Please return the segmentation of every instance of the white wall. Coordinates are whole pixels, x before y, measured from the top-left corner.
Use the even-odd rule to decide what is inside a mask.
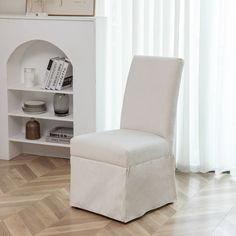
[[[0,0],[0,14],[24,14],[25,12],[25,4],[26,0]]]

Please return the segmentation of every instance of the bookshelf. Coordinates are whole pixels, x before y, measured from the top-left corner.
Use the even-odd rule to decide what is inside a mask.
[[[0,88],[0,101],[4,101],[0,108],[0,122],[2,125],[2,134],[0,137],[0,159],[10,159],[22,153],[42,155],[68,158],[70,154],[70,145],[57,143],[46,142],[45,138],[47,131],[57,126],[69,127],[73,127],[75,136],[91,132],[103,130],[103,123],[105,111],[103,90],[105,82],[105,63],[104,59],[105,43],[104,33],[105,27],[105,18],[86,17],[44,17],[6,16],[1,15],[0,18],[0,26],[3,37],[1,37],[0,42],[3,47],[3,52],[0,56],[0,77],[2,84]],[[57,56],[70,58],[73,68],[73,87],[58,91],[42,89],[41,86],[49,59]],[[53,97],[55,93],[68,94],[70,99],[70,112],[68,116],[63,117],[55,116],[53,108]],[[47,106],[47,112],[40,114],[30,114],[23,112],[21,108],[23,103],[29,100],[41,100],[46,102]],[[25,124],[32,117],[40,122],[41,130],[41,139],[37,140],[29,140],[25,139]],[[24,68],[36,68],[36,82],[35,87],[30,88],[26,88],[24,84]],[[75,29],[79,32],[75,35]],[[72,38],[67,36],[72,34]]]

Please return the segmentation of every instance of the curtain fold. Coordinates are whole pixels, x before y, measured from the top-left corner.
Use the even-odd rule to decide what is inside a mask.
[[[108,25],[107,34],[107,83],[106,96],[113,99],[107,99],[107,129],[118,128],[123,97],[128,71],[133,55],[175,56],[184,58],[185,64],[178,106],[176,144],[176,167],[182,171],[198,171],[205,172],[214,170],[220,172],[230,170],[233,174],[236,169],[236,91],[236,15],[234,11],[236,4],[235,0],[115,0],[97,0],[98,9],[101,14],[107,16]]]

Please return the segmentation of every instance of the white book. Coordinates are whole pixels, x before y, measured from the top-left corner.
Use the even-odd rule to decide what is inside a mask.
[[[45,85],[45,89],[50,89],[50,86],[52,75],[55,70],[56,62],[55,64],[56,60],[57,59],[60,57],[53,57],[55,58],[51,58],[51,59],[53,62],[51,66],[50,72],[47,80]]]
[[[67,60],[65,59],[64,65],[63,66],[62,71],[60,75],[59,80],[56,87],[56,90],[60,90],[62,89],[65,78],[70,77],[72,77],[72,72],[73,74],[72,67],[71,63]]]
[[[53,58],[49,60],[47,68],[45,73],[44,80],[42,86],[42,87],[44,90],[47,86],[48,81],[50,76],[50,72],[52,67],[53,62]]]
[[[62,70],[59,77],[58,82],[57,80],[56,90],[60,90],[62,84],[64,80],[65,76],[69,63],[65,60],[63,66]]]
[[[52,80],[50,87],[51,90],[55,90],[56,88],[56,86],[58,82],[60,75],[61,74],[64,63],[64,60],[61,58],[62,59],[58,60],[58,65],[56,69],[57,69],[55,73],[55,75],[53,79]]]
[[[56,72],[58,68],[58,63],[59,65],[58,60],[60,58],[55,58],[54,57],[53,62],[50,73],[49,79],[47,83],[46,89],[50,89],[52,82],[55,77]]]

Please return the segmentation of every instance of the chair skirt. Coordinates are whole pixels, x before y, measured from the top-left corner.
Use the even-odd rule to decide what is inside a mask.
[[[108,163],[91,160],[75,156],[71,156],[71,198],[70,202],[71,206],[90,211],[125,223],[142,216],[147,212],[173,202],[176,200],[175,173],[175,163],[173,157],[163,157],[126,168]]]

